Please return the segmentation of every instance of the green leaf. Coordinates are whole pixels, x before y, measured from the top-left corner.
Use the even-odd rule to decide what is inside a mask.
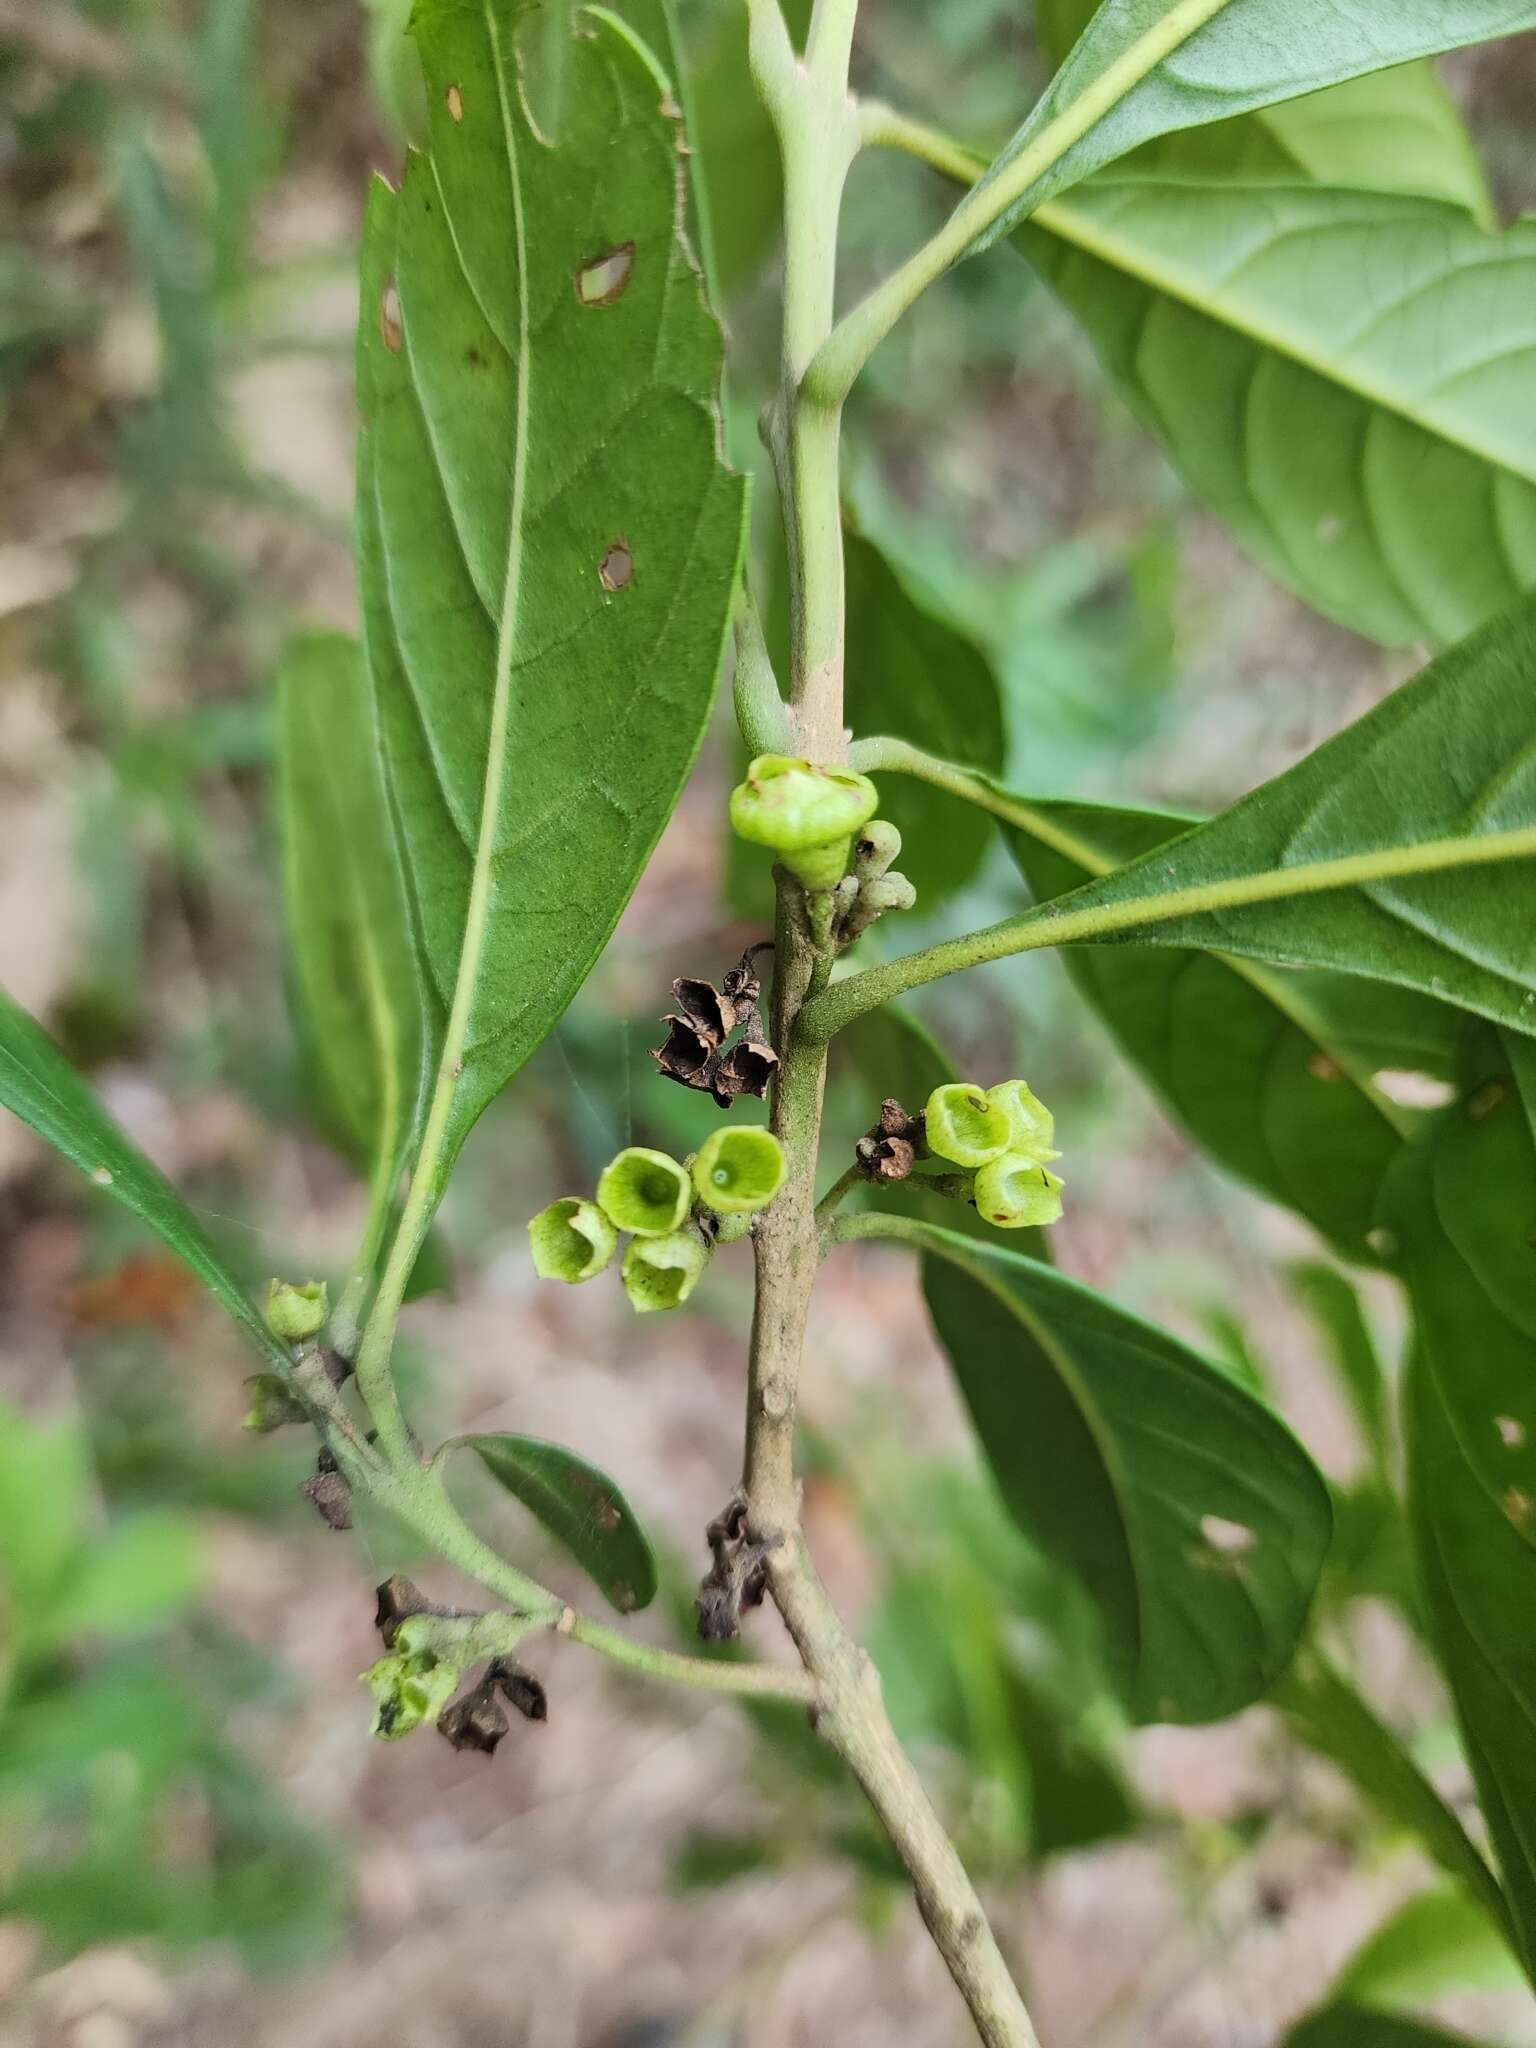
[[[1348,0],[1215,0],[1216,11],[1139,79],[972,243],[972,251],[987,248],[1040,203],[1156,137],[1220,121],[1412,60],[1536,26],[1532,0],[1396,0],[1391,10],[1373,12],[1368,27]],[[987,171],[982,185],[990,183],[1142,39],[1167,26],[1173,11],[1165,0],[1105,0],[1024,122]]]
[[[1476,1900],[1460,1886],[1443,1886],[1412,1898],[1376,1930],[1346,1964],[1333,1988],[1335,1998],[1375,2010],[1395,2010],[1427,2004],[1453,1991],[1508,1992],[1522,1990],[1525,1979],[1507,1944]]]
[[[1354,1687],[1313,1646],[1305,1647],[1274,1691],[1272,1698],[1298,1739],[1339,1768],[1365,1800],[1390,1822],[1405,1831],[1439,1867],[1463,1884],[1477,1901],[1482,1921],[1508,1935],[1509,1917],[1497,1880],[1457,1816],[1389,1728]]]
[[[1536,1548],[1532,1548],[1533,1494],[1521,1485],[1493,1492],[1491,1465],[1499,1453],[1523,1466],[1531,1456],[1520,1416],[1529,1412],[1536,1344],[1497,1317],[1465,1264],[1449,1252],[1434,1211],[1431,1154],[1427,1145],[1404,1157],[1386,1212],[1396,1235],[1419,1329],[1406,1387],[1409,1507],[1430,1634],[1450,1687],[1528,1975],[1536,1964],[1536,1649],[1528,1619],[1536,1604]],[[1473,1388],[1462,1385],[1467,1370],[1476,1372]]]
[[[558,1019],[604,944],[676,800],[707,721],[742,541],[745,483],[721,466],[716,391],[722,347],[681,232],[684,201],[663,78],[621,23],[593,12],[567,54],[560,145],[546,145],[525,113],[511,43],[517,5],[426,0],[415,15],[432,119],[432,154],[410,158],[400,195],[376,184],[368,210],[359,342],[359,560],[367,653],[405,869],[432,979],[448,1019],[439,1064],[447,1107],[432,1135],[437,1185],[477,1116]]]
[[[1305,1219],[1351,1260],[1375,1262],[1369,1244],[1383,1177],[1401,1142],[1402,1114],[1374,1085],[1358,1040],[1376,1029],[1378,1003],[1373,985],[1334,973],[1284,974],[1248,961],[1193,950],[1127,945],[1069,950],[1062,956],[1073,982],[1177,1120],[1213,1160]],[[1172,815],[1063,801],[1019,806],[1020,824],[1004,835],[1038,899],[1049,900],[1083,880],[1180,838],[1192,821]]]
[[[996,771],[1002,766],[1006,746],[999,688],[991,663],[979,647],[918,597],[870,540],[851,532],[845,536],[846,592],[845,720],[854,731],[888,733],[973,770]],[[992,829],[982,813],[947,805],[941,795],[918,781],[892,777],[881,785],[881,814],[901,830],[904,847],[896,865],[918,888],[920,909],[926,912],[972,878],[991,844]]]
[[[43,1633],[47,1641],[65,1644],[80,1635],[121,1635],[143,1630],[183,1610],[195,1596],[204,1578],[203,1548],[194,1525],[184,1516],[155,1511],[123,1520],[88,1550],[80,1550],[48,1606]]]
[[[20,1117],[91,1179],[151,1227],[246,1330],[260,1349],[286,1369],[291,1362],[287,1348],[269,1332],[239,1283],[206,1238],[189,1208],[171,1185],[117,1126],[54,1042],[26,1012],[0,992],[0,1103]]]
[[[1536,638],[1536,601],[1528,599],[1448,652],[1334,739],[1212,820],[1051,904],[1044,917],[1068,939],[1112,939],[1164,946],[1198,946],[1300,966],[1334,968],[1404,986],[1526,1032],[1536,1029],[1536,925],[1525,912],[1536,853],[1536,696],[1531,667]],[[1396,878],[1338,887],[1328,863],[1365,858],[1402,871]]]
[[[653,1599],[658,1585],[656,1561],[649,1540],[618,1487],[604,1473],[561,1446],[535,1438],[501,1433],[463,1436],[452,1447],[475,1450],[495,1479],[521,1502],[573,1556],[616,1609],[627,1614],[643,1608]]]
[[[37,1425],[9,1403],[0,1401],[0,1618],[10,1636],[28,1629],[42,1619],[79,1541],[86,1512],[90,1472],[86,1441],[81,1430],[69,1424]]]
[[[1246,114],[1164,136],[1135,151],[1123,168],[1247,178],[1269,175],[1382,190],[1408,191],[1450,200],[1491,224],[1492,214],[1486,184],[1470,135],[1432,62],[1416,60]],[[1036,0],[1036,29],[1048,56],[1058,65],[1096,12],[1097,0]]]
[[[749,64],[746,7],[694,9],[698,30],[687,69],[693,77],[697,119],[690,124],[699,148],[715,264],[711,282],[726,301],[755,281],[780,233],[783,194],[780,150],[771,120],[753,81]],[[784,0],[783,11],[791,35],[802,44],[810,13],[810,0]]]
[[[375,1216],[387,1209],[417,1133],[428,1075],[427,1054],[441,1023],[434,1013],[398,861],[372,701],[359,647],[343,634],[314,634],[296,641],[287,653],[278,682],[280,807],[288,936],[308,1039],[334,1120],[372,1180]]]
[[[1087,329],[1112,380],[1145,425],[1162,440],[1192,489],[1226,519],[1261,562],[1328,616],[1389,645],[1454,641],[1536,581],[1536,437],[1522,390],[1533,327],[1525,284],[1536,256],[1536,220],[1493,234],[1458,204],[1410,195],[1221,176],[1200,183],[1181,170],[1100,178],[1046,209],[1019,244]]]
[[[1379,2013],[1356,2004],[1333,2004],[1303,2021],[1287,2035],[1282,2048],[1480,2048],[1478,2044],[1461,2034],[1454,2035],[1420,2021]]]
[[[882,1216],[847,1218],[841,1235],[895,1237],[925,1252],[924,1283],[929,1309],[1005,1502],[1024,1532],[1078,1575],[1102,1613],[1109,1653],[1138,1718],[1190,1722],[1221,1718],[1260,1696],[1276,1679],[1295,1647],[1328,1545],[1330,1513],[1326,1488],[1305,1453],[1280,1420],[1224,1373],[1161,1331],[1037,1261],[919,1222]]]

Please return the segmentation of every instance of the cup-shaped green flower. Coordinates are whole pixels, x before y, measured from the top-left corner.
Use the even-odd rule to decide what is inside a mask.
[[[400,1740],[427,1720],[435,1721],[458,1687],[460,1668],[425,1651],[413,1654],[398,1650],[378,1660],[362,1678],[374,1695],[375,1710],[370,1732],[383,1740]]]
[[[273,1279],[270,1284],[265,1318],[273,1333],[288,1342],[304,1342],[318,1335],[325,1325],[329,1311],[327,1286],[322,1280],[295,1284]]]
[[[596,1193],[597,1206],[616,1228],[640,1236],[660,1237],[676,1231],[689,1211],[693,1196],[692,1184],[685,1169],[667,1153],[643,1147],[629,1147],[618,1153],[601,1174]]]
[[[745,780],[732,791],[729,804],[732,827],[742,839],[771,848],[808,891],[824,891],[834,888],[848,866],[853,837],[873,816],[879,802],[874,785],[865,777],[847,771],[817,768],[807,761],[783,755],[763,755],[750,762]]]
[[[1006,1111],[989,1100],[987,1093],[973,1083],[946,1083],[932,1090],[925,1107],[925,1139],[930,1152],[965,1168],[979,1168],[1000,1157],[1010,1148],[1010,1127]]]
[[[1048,1225],[1058,1221],[1062,1215],[1061,1180],[1027,1154],[1010,1152],[981,1168],[976,1174],[973,1191],[976,1208],[985,1221],[1000,1229],[1018,1229]]]
[[[560,1198],[531,1219],[527,1228],[535,1271],[542,1278],[576,1284],[594,1276],[608,1266],[618,1239],[614,1225],[595,1202],[574,1198]]]
[[[1003,1109],[1008,1118],[1010,1130],[1009,1151],[1027,1155],[1040,1165],[1061,1156],[1054,1148],[1054,1116],[1039,1100],[1023,1080],[1014,1079],[996,1085],[987,1091],[989,1101]]]
[[[636,1313],[658,1312],[679,1307],[689,1298],[703,1270],[707,1256],[704,1240],[695,1229],[680,1229],[663,1236],[635,1237],[627,1247],[622,1267],[623,1286]]]
[[[785,1158],[780,1143],[772,1133],[759,1126],[741,1125],[721,1127],[712,1133],[692,1162],[692,1180],[701,1200],[718,1214],[752,1213],[763,1208],[776,1196],[785,1176]]]

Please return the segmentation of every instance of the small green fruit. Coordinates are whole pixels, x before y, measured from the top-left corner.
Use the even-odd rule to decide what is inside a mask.
[[[1002,1156],[1010,1146],[1010,1126],[1005,1110],[991,1102],[986,1093],[973,1083],[949,1083],[932,1090],[925,1107],[925,1136],[929,1151],[962,1167],[977,1169]]]
[[[617,1245],[617,1234],[611,1221],[595,1203],[577,1198],[560,1198],[531,1219],[527,1227],[535,1271],[542,1278],[575,1284],[593,1277],[607,1266]]]
[[[692,1180],[700,1198],[711,1209],[722,1215],[756,1212],[766,1206],[778,1192],[785,1175],[785,1158],[777,1137],[759,1126],[726,1126],[713,1132],[692,1163]]]
[[[273,1279],[270,1284],[265,1318],[272,1332],[287,1342],[304,1342],[318,1335],[325,1325],[329,1311],[327,1286],[322,1280],[296,1284]]]
[[[872,818],[879,799],[873,784],[865,777],[845,771],[818,768],[806,761],[782,755],[763,755],[750,762],[745,780],[730,793],[730,823],[740,838],[771,848],[808,891],[833,889],[848,866],[853,836]]]
[[[458,1687],[460,1669],[425,1652],[412,1654],[396,1651],[378,1660],[362,1678],[375,1697],[375,1710],[370,1732],[381,1740],[403,1739],[425,1720],[435,1721]]]
[[[678,1230],[664,1236],[635,1237],[626,1250],[622,1268],[622,1283],[636,1313],[650,1313],[678,1308],[689,1298],[705,1266],[707,1253],[704,1242],[696,1230]]]
[[[691,1207],[693,1191],[688,1175],[680,1164],[662,1151],[632,1146],[619,1152],[601,1174],[596,1193],[597,1204],[613,1226],[636,1235],[662,1237],[677,1230]]]
[[[997,1085],[987,1091],[989,1101],[1004,1110],[1009,1122],[1010,1132],[1009,1151],[1027,1155],[1039,1165],[1059,1157],[1060,1153],[1053,1148],[1054,1132],[1054,1117],[1023,1080],[1015,1079]]]
[[[1062,1213],[1061,1180],[1027,1154],[1008,1153],[978,1170],[972,1195],[979,1213],[985,1221],[1000,1229],[1017,1229],[1049,1225],[1059,1220]]]

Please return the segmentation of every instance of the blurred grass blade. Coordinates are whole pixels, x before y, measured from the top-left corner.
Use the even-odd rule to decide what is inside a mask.
[[[626,1614],[646,1607],[654,1597],[659,1583],[652,1545],[620,1490],[605,1474],[562,1446],[535,1438],[499,1433],[457,1437],[449,1448],[474,1450],[499,1484],[516,1497],[573,1556],[617,1610]]]
[[[0,1103],[21,1118],[103,1189],[146,1222],[186,1264],[268,1356],[286,1368],[291,1362],[288,1348],[269,1332],[240,1284],[207,1239],[188,1206],[171,1185],[112,1120],[89,1087],[42,1028],[11,999],[0,992]]]
[[[1176,13],[1193,22],[1201,10],[1209,16],[1173,47],[972,242],[972,251],[987,248],[1032,209],[1154,138],[1236,116],[1396,65],[1536,26],[1533,0],[1395,0],[1389,9],[1373,10],[1368,28],[1349,0],[1319,0],[1300,11],[1295,0],[1213,0],[1199,11],[1194,0],[1107,0],[1092,17],[1026,120],[984,174],[983,187],[993,182],[1057,119],[1150,35],[1172,30]]]
[[[1227,1375],[1165,1333],[1036,1260],[919,1222],[877,1215],[846,1218],[840,1236],[896,1238],[924,1253],[924,1289],[931,1315],[1005,1502],[1024,1532],[1078,1576],[1103,1615],[1106,1649],[1138,1719],[1198,1722],[1225,1717],[1262,1695],[1285,1668],[1298,1640],[1329,1542],[1328,1491],[1305,1452],[1277,1417]]]
[[[598,956],[673,806],[707,722],[742,540],[744,484],[718,460],[721,342],[684,240],[674,121],[664,110],[665,81],[622,23],[593,12],[567,53],[561,141],[552,149],[528,122],[513,52],[514,0],[425,0],[413,18],[428,85],[432,154],[411,157],[399,195],[376,183],[368,211],[359,338],[359,558],[368,656],[406,872],[433,982],[447,1018],[439,1071],[444,1106],[431,1127],[434,1193],[475,1118],[553,1026]]]
[[[370,1265],[416,1135],[429,1074],[428,1053],[441,1026],[418,947],[393,833],[371,694],[357,643],[340,634],[313,634],[291,645],[278,680],[279,780],[286,920],[304,1024],[327,1105],[349,1148],[371,1179],[371,1206],[362,1265]]]

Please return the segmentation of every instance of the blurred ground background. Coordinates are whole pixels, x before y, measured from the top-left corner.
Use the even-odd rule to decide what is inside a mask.
[[[0,1726],[0,1883],[30,1872],[40,1832],[64,1847],[0,1924],[0,2041],[88,2048],[187,2043],[398,2048],[945,2048],[966,2038],[954,1997],[856,1804],[792,1726],[627,1683],[570,1645],[539,1652],[552,1710],[486,1761],[431,1738],[374,1745],[357,1676],[374,1655],[371,1584],[401,1559],[388,1530],[330,1536],[297,1498],[303,1447],[241,1433],[243,1357],[178,1268],[10,1121],[0,1122],[0,1393],[72,1446],[82,1547],[147,1513],[176,1536],[152,1631],[131,1643],[74,1645],[42,1722]],[[51,1027],[249,1275],[344,1271],[362,1216],[360,1187],[317,1130],[285,1003],[271,773],[273,665],[296,626],[351,623],[352,273],[366,174],[399,161],[392,25],[349,0],[0,0],[0,981]],[[924,1765],[979,1870],[1052,2048],[1266,2048],[1424,1871],[1261,1711],[1210,1731],[1121,1730],[1066,1591],[997,1524],[906,1268],[844,1254],[821,1281],[806,1374],[808,1521],[834,1591],[869,1627]],[[1059,311],[1007,250],[945,282],[881,357],[852,418],[850,480],[856,513],[991,653],[1004,687],[1013,780],[1030,788],[1214,807],[1318,743],[1410,668],[1314,620],[1239,556],[1130,424]],[[443,1219],[451,1285],[409,1313],[413,1397],[437,1429],[513,1427],[571,1442],[612,1471],[672,1551],[670,1608],[637,1625],[673,1639],[738,1460],[747,1248],[717,1260],[689,1315],[635,1324],[616,1289],[538,1290],[525,1255],[524,1219],[633,1133],[683,1145],[693,1109],[645,1060],[674,973],[717,974],[759,930],[722,900],[721,802],[732,746],[722,725],[610,952],[560,1031],[476,1133]],[[1044,960],[938,990],[924,1012],[971,1072],[1026,1075],[1057,1111],[1073,1199],[1056,1244],[1066,1267],[1263,1376],[1334,1476],[1359,1462],[1344,1403],[1285,1274],[1313,1249],[1298,1230],[1195,1162]],[[1007,130],[1043,76],[1025,10],[1009,0],[865,0],[865,68],[882,90],[982,141]],[[1452,67],[1508,211],[1531,190],[1533,50],[1515,45]],[[1377,1702],[1403,1721],[1453,1797],[1468,1797],[1437,1689],[1399,1631],[1370,1611],[1355,1626]],[[943,200],[922,172],[886,162],[856,171],[847,215],[853,285],[909,247]],[[771,355],[772,263],[731,304],[739,460],[750,460],[753,382]],[[1030,1682],[999,1723],[965,1695],[964,1672],[1003,1645]],[[947,928],[1001,913],[1022,891],[1000,857],[943,914]],[[1447,2011],[1534,2041],[1523,2001],[1489,1993]],[[518,1554],[571,1576],[507,1510],[484,1504]],[[870,1121],[868,1088],[843,1075],[833,1104],[846,1134]]]

